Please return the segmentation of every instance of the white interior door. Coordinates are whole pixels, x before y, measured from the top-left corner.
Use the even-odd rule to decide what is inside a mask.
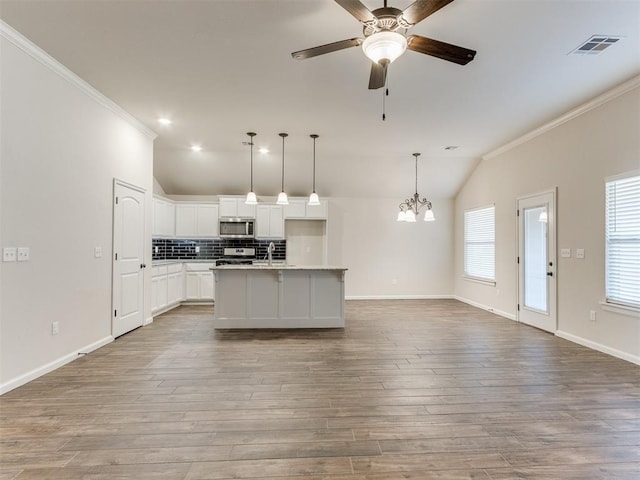
[[[556,296],[556,259],[555,190],[531,196],[523,197],[518,199],[518,287],[518,320],[529,325],[554,333],[557,329]]]
[[[114,232],[113,283],[113,311],[112,335],[116,337],[143,325],[144,317],[143,299],[144,285],[144,223],[144,192],[115,181],[114,188]]]

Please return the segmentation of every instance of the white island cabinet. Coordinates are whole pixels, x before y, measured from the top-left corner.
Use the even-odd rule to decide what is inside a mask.
[[[211,268],[215,275],[216,301],[214,311],[214,329],[242,328],[343,328],[345,324],[344,295],[344,279],[347,268],[322,266],[250,265],[225,265]]]

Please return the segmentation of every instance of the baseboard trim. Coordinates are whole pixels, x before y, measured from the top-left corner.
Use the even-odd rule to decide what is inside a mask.
[[[80,355],[87,354],[97,349],[114,341],[113,337],[110,335],[104,338],[44,365],[1,385],[0,386],[0,395],[1,395],[21,386],[58,368],[77,359]]]
[[[612,356],[635,364],[640,365],[640,356],[633,355],[607,346],[569,333],[564,331],[558,330],[554,334],[561,338],[586,347]]]
[[[442,299],[450,299],[455,298],[451,295],[365,295],[363,296],[354,295],[350,296],[345,296],[345,300],[419,300]]]
[[[143,322],[143,326],[146,326],[154,322],[153,316],[152,316],[150,317],[149,317]]]
[[[451,297],[466,304],[467,304],[495,314],[506,318],[512,320],[516,321],[516,316],[507,312],[487,306],[471,300],[455,295]]]

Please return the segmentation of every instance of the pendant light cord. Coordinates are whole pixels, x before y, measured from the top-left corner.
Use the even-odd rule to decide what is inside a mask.
[[[279,136],[281,136],[282,140],[282,190],[280,191],[284,192],[284,183],[285,163],[285,138],[289,135],[286,133],[280,133]]]

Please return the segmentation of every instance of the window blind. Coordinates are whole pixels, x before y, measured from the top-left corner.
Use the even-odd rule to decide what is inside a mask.
[[[464,274],[469,277],[489,281],[495,281],[495,206],[469,210],[464,213]]]
[[[634,176],[606,183],[606,301],[612,303],[633,307],[640,308],[640,176]]]

